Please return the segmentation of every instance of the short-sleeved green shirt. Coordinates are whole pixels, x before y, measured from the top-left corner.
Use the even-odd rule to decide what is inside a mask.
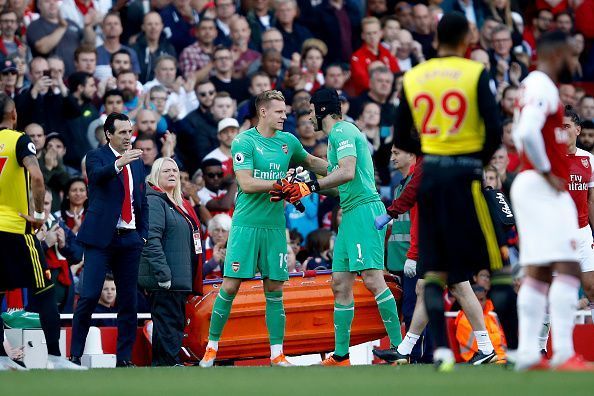
[[[341,205],[343,211],[347,211],[359,205],[370,202],[381,200],[376,188],[373,163],[371,155],[365,135],[353,124],[345,121],[339,121],[334,126],[329,134],[327,155],[329,163],[328,171],[329,173],[338,168],[338,161],[343,158],[349,156],[353,156],[357,158],[356,165],[355,176],[353,180],[338,187]]]
[[[241,170],[252,170],[254,179],[275,180],[285,177],[290,163],[300,163],[306,158],[307,153],[297,138],[288,132],[278,131],[271,137],[263,137],[254,127],[241,133],[234,139],[231,147],[234,171]],[[270,202],[268,193],[260,193],[246,194],[239,187],[233,217],[233,224],[239,226],[274,228],[286,228],[283,202]]]

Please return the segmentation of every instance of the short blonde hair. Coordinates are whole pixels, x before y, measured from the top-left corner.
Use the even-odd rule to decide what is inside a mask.
[[[158,184],[160,172],[165,162],[169,162],[173,163],[178,171],[178,175],[176,185],[173,192],[174,202],[183,209],[183,200],[181,192],[181,183],[179,175],[179,168],[176,162],[172,158],[168,157],[163,157],[155,160],[152,166],[151,171],[148,177],[147,181],[151,184],[160,188],[162,187]]]
[[[373,24],[377,24],[380,28],[381,30],[382,25],[380,21],[377,17],[371,16],[370,16],[363,18],[361,21],[361,28],[362,28],[367,25]]]
[[[256,96],[255,105],[257,111],[263,107],[268,107],[269,103],[275,100],[285,102],[285,98],[281,92],[277,90],[268,90],[261,93]]]

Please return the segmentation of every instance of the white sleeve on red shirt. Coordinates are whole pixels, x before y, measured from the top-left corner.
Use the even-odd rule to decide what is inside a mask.
[[[197,194],[200,199],[201,203],[201,205],[205,205],[212,199],[213,199],[211,192],[205,187],[201,189],[200,189]]]
[[[548,115],[553,113],[557,109],[559,97],[557,89],[551,80],[544,73],[536,71],[531,73],[522,83],[519,100],[520,112],[516,111],[513,132],[513,137],[517,148],[525,153],[532,164],[536,169],[542,172],[550,172],[551,166],[546,150],[542,132],[544,126]]]

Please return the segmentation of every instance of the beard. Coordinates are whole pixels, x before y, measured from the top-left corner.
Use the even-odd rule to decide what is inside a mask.
[[[573,79],[574,74],[568,64],[566,64],[568,63],[564,64],[561,70],[559,71],[558,78],[559,83],[564,84],[570,84],[573,82],[574,78]]]
[[[123,98],[125,103],[132,101],[136,96],[136,92],[129,89],[123,89],[122,92]]]
[[[589,144],[585,144],[578,139],[576,145],[579,148],[584,150],[588,152],[591,152],[594,148],[594,143]]]

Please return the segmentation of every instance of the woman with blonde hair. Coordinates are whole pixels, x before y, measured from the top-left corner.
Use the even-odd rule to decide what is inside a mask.
[[[495,20],[505,25],[509,28],[512,33],[512,39],[514,47],[522,44],[522,34],[520,30],[513,19],[511,7],[510,0],[487,0],[487,10],[491,17]]]
[[[147,197],[150,221],[148,239],[141,256],[139,272],[139,285],[149,293],[153,325],[152,348],[152,366],[174,366],[180,364],[178,356],[182,343],[185,314],[185,303],[187,295],[194,290],[193,285],[202,284],[200,263],[202,251],[200,233],[200,223],[190,203],[182,198],[179,168],[175,161],[167,156],[155,160],[148,178]],[[200,293],[202,289],[194,291]]]

